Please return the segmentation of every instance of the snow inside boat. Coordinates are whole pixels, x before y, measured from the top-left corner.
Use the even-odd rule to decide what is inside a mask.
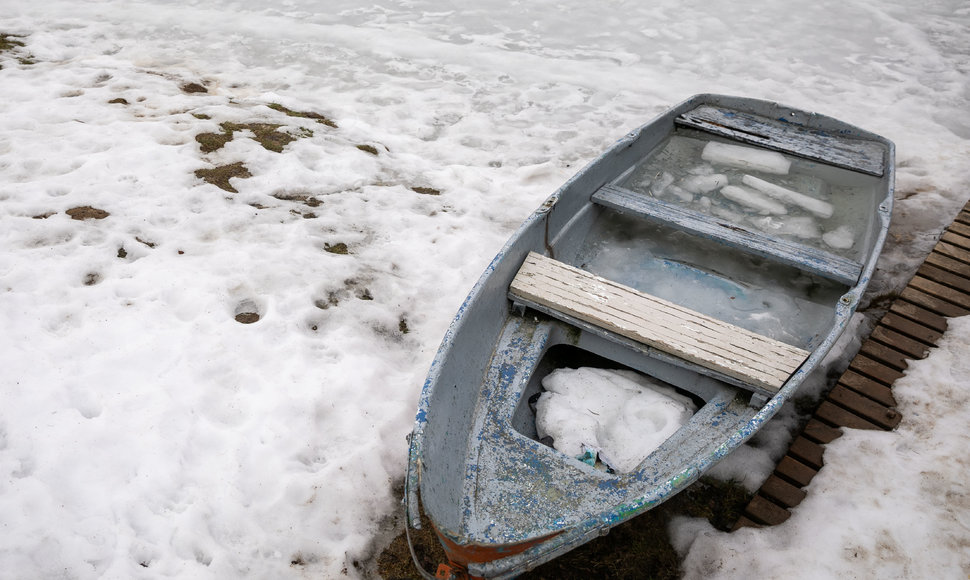
[[[871,277],[889,225],[894,184],[894,146],[889,140],[831,118],[762,100],[698,94],[624,137],[554,193],[518,230],[475,285],[446,334],[423,389],[411,439],[406,498],[408,526],[419,527],[421,510],[429,517],[450,561],[441,576],[512,577],[582,544],[673,496],[753,435],[773,415],[828,352],[845,327]],[[580,388],[569,384],[569,369],[589,369],[585,393],[579,398],[614,414],[577,417],[552,404]],[[630,450],[637,440],[659,433],[663,436],[649,448]],[[654,399],[674,410],[665,414],[650,410]],[[683,419],[670,429],[669,417]],[[621,398],[605,401],[607,391]]]

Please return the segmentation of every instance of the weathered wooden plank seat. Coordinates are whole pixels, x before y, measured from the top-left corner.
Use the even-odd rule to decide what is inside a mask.
[[[674,121],[679,125],[693,128],[739,141],[771,149],[847,169],[881,177],[885,171],[885,147],[873,141],[857,139],[816,130],[782,119],[775,119],[713,106],[700,106],[680,116]]]
[[[716,217],[694,211],[608,183],[593,194],[592,199],[595,203],[623,213],[677,228],[762,257],[768,258],[847,285],[855,285],[862,271],[861,263],[815,248],[760,233]]]
[[[700,366],[731,377],[757,390],[775,393],[809,356],[808,352],[600,277],[531,251],[510,286],[509,295],[513,301],[539,310],[554,317],[571,317],[589,324],[602,333],[620,335]]]

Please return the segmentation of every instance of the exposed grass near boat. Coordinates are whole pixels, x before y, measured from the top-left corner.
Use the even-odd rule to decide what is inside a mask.
[[[680,577],[680,559],[670,542],[668,531],[670,521],[676,516],[705,518],[717,529],[728,532],[740,516],[752,496],[741,486],[732,482],[724,482],[711,478],[703,478],[660,506],[613,529],[609,535],[595,540],[520,577],[535,580],[544,579],[616,578],[672,580]]]
[[[378,557],[377,562],[379,576],[386,580],[423,580],[422,576],[416,571],[408,546],[406,535],[402,531]],[[446,557],[433,531],[430,520],[426,517],[422,517],[422,530],[412,530],[411,536],[416,556],[426,570],[434,573],[438,564],[446,562]]]

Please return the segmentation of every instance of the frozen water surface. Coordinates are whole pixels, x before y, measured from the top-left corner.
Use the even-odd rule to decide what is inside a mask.
[[[865,249],[866,234],[874,224],[876,178],[754,147],[731,144],[696,136],[673,135],[619,183],[623,187],[709,215],[728,219],[738,225],[754,229],[775,237],[797,242],[859,261]],[[835,237],[826,235],[838,231]]]
[[[748,255],[715,242],[609,211],[604,211],[595,222],[587,243],[580,251],[575,261],[580,267],[600,276],[780,341],[806,349],[813,347],[831,324],[830,305],[847,290],[844,286],[756,256]]]

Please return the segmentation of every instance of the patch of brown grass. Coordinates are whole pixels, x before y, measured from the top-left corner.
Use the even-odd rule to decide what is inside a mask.
[[[201,153],[210,153],[222,148],[227,143],[232,139],[232,133],[202,133],[195,137],[196,141],[200,144]]]
[[[319,199],[309,194],[301,193],[276,193],[271,196],[281,201],[296,202],[301,202],[310,207],[319,207],[322,203]]]
[[[328,126],[332,128],[337,128],[337,124],[325,116],[315,112],[310,111],[306,112],[292,110],[277,103],[273,103],[266,106],[272,109],[285,114],[291,117],[311,119]]]
[[[203,94],[208,93],[208,89],[200,83],[192,82],[181,84],[180,89],[184,92],[190,94],[196,94],[201,93]]]
[[[26,45],[21,41],[17,39],[23,36],[11,34],[0,33],[0,52],[13,51],[20,48],[22,48]]]
[[[253,133],[254,138],[263,148],[280,154],[286,145],[297,139],[297,137],[278,130],[282,125],[265,123],[242,123],[224,122],[220,124],[221,133],[203,133],[196,136],[196,140],[200,145],[202,153],[210,153],[220,149],[233,139],[236,132],[248,130]],[[301,136],[307,137],[312,136],[312,132],[305,130]]]
[[[335,254],[344,255],[349,254],[349,249],[346,243],[340,242],[332,245],[328,243],[325,243],[324,246],[325,251]]]
[[[386,580],[424,580],[416,569],[408,545],[406,535],[402,531],[378,557],[377,562],[379,576]],[[429,519],[422,515],[422,529],[411,531],[415,554],[425,569],[434,574],[438,564],[447,562],[445,554],[438,541]]]
[[[195,176],[226,191],[233,193],[239,193],[229,182],[232,177],[242,178],[248,178],[253,176],[241,161],[227,165],[219,166],[209,169],[200,169],[195,171]]]
[[[107,211],[89,206],[79,206],[66,210],[66,213],[74,220],[103,219],[111,215]]]
[[[22,52],[21,49],[25,48],[25,43],[19,39],[25,37],[23,35],[4,33],[0,33],[0,54],[7,52],[15,55]],[[17,57],[18,62],[24,65],[31,65],[36,63],[32,55],[26,54],[21,56]]]

